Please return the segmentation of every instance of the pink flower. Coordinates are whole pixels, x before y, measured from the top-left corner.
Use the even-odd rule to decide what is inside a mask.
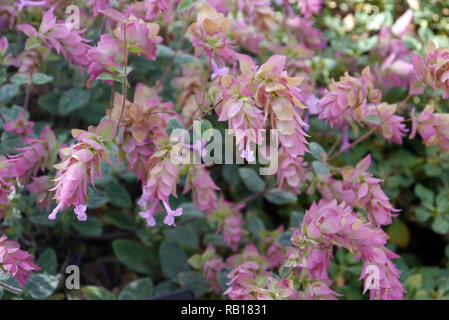
[[[307,19],[320,12],[322,8],[322,0],[300,0],[298,3],[301,9],[301,14]]]
[[[186,193],[190,190],[192,190],[192,195],[193,201],[196,207],[201,211],[205,211],[208,215],[212,214],[217,207],[217,197],[214,190],[220,190],[216,185],[212,179],[209,172],[205,167],[205,165],[195,165],[189,167],[187,179],[183,193]]]
[[[1,39],[0,37],[0,64],[7,65],[11,64],[12,63],[11,54],[8,54],[7,56],[7,52],[9,45],[8,39],[6,37],[2,37]]]
[[[329,86],[329,90],[320,100],[317,106],[320,112],[319,118],[324,120],[329,123],[331,127],[335,126],[341,128],[349,126],[354,120],[361,121],[364,116],[362,111],[368,102],[379,103],[381,99],[381,94],[380,90],[374,88],[369,68],[368,67],[363,70],[360,78],[356,78],[349,76],[346,72],[345,76],[341,77],[338,82],[333,81]]]
[[[427,105],[423,111],[422,111],[417,119],[412,114],[412,119],[416,119],[413,122],[413,131],[417,130],[420,135],[425,142],[426,146],[435,145],[439,146],[443,151],[449,152],[449,114],[443,113],[434,113],[435,106],[431,105]]]
[[[26,142],[27,137],[33,134],[33,132],[34,122],[28,121],[26,112],[23,110],[18,113],[17,119],[13,120],[4,124],[4,130],[15,134],[19,137],[22,142]]]
[[[304,267],[313,269],[319,266],[318,273],[309,273],[312,279],[327,280],[327,271],[323,271],[328,267],[329,256],[317,256],[315,267],[309,263],[315,260],[309,260],[314,249],[327,251],[331,254],[333,245],[345,248],[354,253],[356,259],[361,259],[366,264],[373,264],[377,266],[381,269],[380,276],[382,282],[379,288],[371,288],[371,299],[377,298],[386,299],[401,299],[405,291],[399,281],[399,272],[390,260],[399,257],[384,247],[388,237],[380,228],[376,228],[369,224],[365,224],[358,215],[352,212],[351,208],[343,205],[337,205],[336,201],[327,201],[321,200],[318,204],[314,203],[306,213],[302,225],[302,232],[306,237],[306,241],[301,243],[301,250],[305,250],[305,254],[307,258],[307,263]],[[360,277],[362,278],[366,276],[366,267]]]
[[[405,118],[401,116],[395,115],[395,113],[397,110],[397,104],[392,104],[383,103],[376,105],[373,104],[368,105],[364,112],[365,118],[369,116],[374,116],[379,118],[381,125],[371,122],[367,120],[365,122],[371,127],[377,127],[380,134],[386,139],[391,142],[391,141],[398,144],[402,144],[402,140],[408,131],[404,122]]]
[[[260,66],[254,74],[254,80],[257,84],[257,89],[254,98],[258,106],[265,108],[265,119],[269,114],[271,119],[272,129],[278,129],[280,143],[287,154],[293,157],[302,156],[307,151],[306,144],[308,143],[306,139],[307,135],[302,128],[307,126],[298,113],[297,108],[303,109],[308,108],[299,101],[303,98],[298,87],[302,83],[302,78],[294,77],[289,77],[284,69],[285,68],[286,56],[274,55],[268,59],[266,63]],[[253,61],[240,59],[240,64],[244,63],[244,69],[253,68]]]
[[[422,93],[424,89],[423,90],[422,84],[429,84],[434,90],[441,89],[442,93],[443,99],[449,98],[449,48],[436,48],[435,44],[430,40],[426,51],[426,55],[424,59],[413,53],[412,54],[412,62],[415,68],[415,75],[411,85],[411,93]]]
[[[374,225],[387,225],[392,223],[392,217],[396,216],[395,212],[401,211],[393,208],[388,198],[382,190],[380,186],[381,179],[374,178],[372,174],[367,171],[371,162],[371,156],[367,155],[364,159],[359,162],[355,168],[345,167],[340,170],[343,177],[343,181],[350,184],[355,196],[354,205],[360,208],[366,208],[368,214],[370,219]]]
[[[243,227],[244,223],[242,214],[240,211],[243,206],[241,205],[233,208],[232,204],[224,199],[223,195],[221,195],[217,203],[217,207],[212,215],[207,217],[210,221],[219,223],[220,230],[223,234],[224,240],[229,247],[234,251],[238,249],[240,240],[244,232]]]
[[[7,235],[2,235],[0,238],[0,269],[6,273],[8,273],[19,281],[20,286],[24,286],[28,280],[29,277],[33,271],[42,270],[39,266],[33,262],[34,256],[25,251],[20,249],[20,244],[15,241],[7,240]]]
[[[86,5],[91,6],[92,6],[92,11],[94,16],[98,16],[102,10],[104,10],[109,4],[109,0],[89,0],[88,4]]]
[[[303,159],[300,157],[294,158],[287,155],[281,156],[280,161],[279,168],[277,174],[277,183],[279,188],[289,190],[296,194],[300,194],[301,182],[307,179],[304,166]]]
[[[166,209],[167,214],[165,218],[164,219],[164,223],[169,226],[175,226],[175,217],[181,216],[182,214],[183,209],[181,208],[175,209],[177,210],[172,210],[167,203],[168,202],[163,201],[164,208]]]
[[[214,247],[212,244],[209,244],[206,249],[201,255],[197,254],[189,258],[188,263],[192,265],[194,269],[199,270],[206,279],[215,293],[220,294],[222,293],[222,289],[219,280],[219,272],[224,269],[226,265],[221,257],[217,255]]]
[[[314,50],[320,50],[326,47],[326,39],[324,35],[320,30],[313,27],[314,21],[301,18],[297,16],[287,18],[287,23],[292,30],[292,32],[297,38],[299,42],[304,44],[308,48]]]
[[[197,16],[197,21],[190,26],[188,30],[189,34],[191,35],[190,40],[195,48],[202,48],[209,58],[209,59],[218,58],[220,64],[224,64],[226,61],[231,62],[234,60],[235,52],[227,38],[226,39],[226,34],[230,29],[232,22],[232,20],[223,16],[223,14],[217,12],[212,6],[205,4]],[[199,54],[198,49],[196,54]]]
[[[96,47],[91,47],[87,52],[87,56],[89,60],[88,71],[87,71],[90,76],[91,81],[95,80],[100,74],[104,72],[112,74],[116,73],[117,68],[121,67],[124,61],[124,54],[123,50],[118,41],[108,34],[102,34],[100,37],[100,41],[98,42]]]
[[[89,61],[86,54],[89,47],[86,43],[88,40],[81,37],[85,30],[78,30],[71,28],[64,22],[58,23],[53,13],[53,10],[48,10],[43,16],[39,31],[38,31],[28,24],[18,26],[19,30],[25,33],[29,38],[38,38],[47,47],[55,49],[57,53],[61,53],[69,62],[75,64],[82,70],[82,67],[87,65]]]
[[[72,146],[60,149],[60,154],[64,161],[54,166],[58,169],[55,180],[57,185],[49,191],[55,191],[56,207],[49,216],[49,220],[54,220],[58,212],[70,206],[74,205],[77,216],[80,221],[87,219],[85,212],[85,205],[87,201],[87,188],[89,180],[94,187],[94,179],[96,173],[101,179],[101,160],[105,161],[113,165],[107,153],[103,142],[112,140],[115,136],[115,124],[114,120],[107,120],[100,123],[96,128],[90,127],[90,131],[76,130],[72,130],[72,135],[79,142]]]
[[[165,21],[171,21],[173,5],[173,1],[169,0],[144,0],[144,6],[146,10],[146,20],[148,20],[152,21],[156,19],[159,13],[160,11]]]
[[[36,194],[36,201],[42,211],[45,207],[48,211],[50,208],[52,198],[52,194],[49,190],[53,187],[50,176],[45,175],[45,176],[36,177],[32,177],[32,182],[27,185],[27,190],[32,193]]]
[[[156,45],[162,42],[163,39],[158,35],[161,26],[155,23],[148,23],[131,15],[126,22],[126,40],[129,52],[134,54],[141,55],[151,60],[156,60]],[[114,31],[115,35],[120,41],[124,42],[124,31],[125,29],[124,24],[120,24],[120,26]]]
[[[42,129],[40,139],[35,139],[29,138],[28,140],[29,146],[22,148],[15,148],[22,153],[15,155],[9,155],[7,161],[11,166],[11,172],[13,176],[17,178],[22,185],[28,181],[32,175],[35,176],[39,169],[44,170],[47,168],[51,168],[52,160],[57,142],[56,137],[51,129],[47,125]]]

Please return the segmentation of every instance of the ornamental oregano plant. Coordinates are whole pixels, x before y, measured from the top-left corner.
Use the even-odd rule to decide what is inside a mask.
[[[206,0],[88,0],[5,0],[0,3],[0,297],[7,299],[146,299],[184,288],[192,289],[198,299],[446,299],[449,294],[448,246],[449,234],[449,113],[445,113],[449,96],[449,9],[438,1]],[[80,285],[70,288],[65,280],[68,265],[80,271]]]

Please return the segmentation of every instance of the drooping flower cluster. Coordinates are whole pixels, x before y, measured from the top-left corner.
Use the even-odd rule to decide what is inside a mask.
[[[39,169],[44,170],[51,167],[56,156],[56,150],[57,144],[56,137],[52,130],[46,125],[41,132],[40,139],[27,138],[28,146],[16,149],[21,153],[14,155],[9,155],[6,166],[10,169],[8,174],[10,178],[16,178],[22,186],[31,179],[29,178],[36,176]]]
[[[189,167],[188,174],[183,193],[186,193],[190,190],[192,190],[192,198],[195,205],[200,211],[204,211],[207,214],[211,215],[216,208],[217,210],[217,197],[215,193],[216,190],[220,190],[216,185],[212,179],[209,172],[205,167],[205,165],[194,165]]]
[[[34,256],[26,251],[20,249],[20,245],[18,242],[11,240],[6,240],[9,238],[5,235],[0,236],[0,270],[16,278],[22,288],[27,282],[29,277],[33,271],[37,271],[41,269],[37,264],[33,262]]]
[[[306,271],[311,278],[330,283],[327,273],[327,269],[332,253],[333,245],[345,248],[354,254],[357,259],[361,259],[364,263],[362,278],[369,279],[369,273],[365,272],[368,266],[373,266],[378,269],[379,280],[374,287],[372,283],[365,281],[365,290],[370,289],[370,299],[401,299],[405,291],[398,278],[400,273],[390,259],[399,257],[384,247],[388,237],[382,230],[364,222],[349,206],[337,205],[337,200],[329,201],[321,200],[318,204],[314,203],[306,213],[302,225],[301,232],[297,231],[292,237],[292,241],[299,249],[303,262],[297,267]]]
[[[55,166],[58,171],[55,178],[56,186],[50,191],[55,191],[54,199],[56,199],[57,205],[48,218],[54,221],[58,212],[71,206],[75,206],[75,213],[79,221],[84,221],[88,218],[86,214],[87,190],[89,180],[94,187],[95,173],[101,178],[101,162],[102,160],[112,164],[104,144],[105,141],[110,141],[116,136],[116,125],[114,120],[105,120],[95,128],[91,126],[90,131],[78,130],[72,130],[72,136],[79,142],[69,147],[63,147],[58,150],[63,161]]]

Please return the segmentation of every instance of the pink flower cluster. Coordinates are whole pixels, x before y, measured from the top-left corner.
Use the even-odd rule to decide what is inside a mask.
[[[49,216],[49,220],[54,220],[59,211],[73,205],[76,207],[74,211],[79,221],[84,221],[88,218],[86,214],[87,190],[89,180],[94,187],[95,173],[101,178],[101,162],[102,160],[112,164],[105,147],[104,141],[110,141],[116,136],[116,125],[114,120],[105,120],[96,127],[89,128],[89,131],[79,130],[72,130],[72,136],[79,142],[74,145],[60,148],[59,152],[63,161],[54,167],[58,170],[55,178],[56,186],[50,191],[55,191],[56,207]]]
[[[378,287],[373,287],[371,283],[365,282],[365,290],[370,288],[370,299],[402,299],[405,290],[399,280],[400,271],[395,266],[390,259],[399,257],[385,247],[387,236],[380,228],[376,228],[365,222],[348,206],[338,205],[336,200],[330,201],[321,200],[318,204],[314,203],[306,213],[302,225],[302,232],[297,231],[292,237],[292,242],[297,245],[303,256],[303,263],[298,267],[306,269],[310,278],[330,283],[327,273],[327,268],[329,264],[329,260],[332,256],[332,246],[345,248],[354,254],[357,259],[361,259],[364,263],[364,270],[361,278],[368,278],[367,266],[372,265],[379,269]]]
[[[18,136],[23,143],[26,143],[27,139],[28,136],[32,135],[33,132],[34,122],[28,121],[26,112],[22,109],[18,114],[17,118],[15,120],[8,122],[4,124],[4,130],[8,132],[10,132]]]
[[[433,41],[429,41],[424,59],[412,52],[412,60],[415,70],[415,74],[410,86],[410,94],[418,94],[423,93],[425,84],[430,85],[434,90],[441,89],[442,93],[443,99],[449,98],[449,73],[448,69],[449,63],[449,48],[437,48]]]
[[[317,107],[319,111],[319,118],[324,120],[329,123],[331,127],[344,128],[350,126],[353,121],[361,121],[365,115],[363,111],[368,102],[375,103],[379,103],[381,99],[381,93],[379,89],[374,88],[369,67],[364,69],[360,78],[351,77],[346,72],[345,76],[341,77],[338,82],[333,81],[329,86],[329,91],[319,100]]]
[[[216,185],[210,175],[210,173],[205,167],[205,165],[196,165],[194,166],[189,166],[189,170],[183,193],[186,193],[190,190],[192,190],[192,198],[195,205],[200,211],[206,212],[210,216],[217,207],[217,197],[215,193],[216,190],[220,190]]]
[[[219,272],[225,268],[226,268],[226,264],[224,263],[222,258],[217,254],[215,249],[213,245],[209,244],[206,249],[202,254],[196,254],[189,258],[188,262],[197,270],[199,270],[206,279],[215,293],[219,294],[222,292],[222,288],[219,282]]]
[[[84,33],[84,30],[78,30],[71,28],[64,22],[58,23],[54,15],[53,10],[49,10],[44,15],[38,32],[33,26],[26,24],[18,26],[19,30],[25,33],[28,37],[39,40],[48,47],[54,49],[59,53],[61,52],[64,57],[70,62],[81,68],[89,63],[88,58],[86,54],[89,46],[85,43],[89,41],[80,36]]]
[[[424,110],[420,113],[418,117],[415,117],[413,108],[412,120],[413,124],[411,138],[414,138],[417,130],[427,146],[436,145],[446,152],[449,152],[449,114],[445,113],[434,113],[435,106],[431,105],[427,105]]]
[[[34,256],[26,251],[20,249],[20,245],[17,241],[7,240],[9,238],[5,235],[0,236],[0,269],[4,272],[9,274],[17,279],[22,288],[27,282],[29,277],[33,271],[37,271],[41,269],[37,264],[33,262]]]

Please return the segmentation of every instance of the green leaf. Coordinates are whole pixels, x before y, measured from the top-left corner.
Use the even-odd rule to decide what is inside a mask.
[[[291,239],[293,232],[292,230],[287,230],[282,233],[277,240],[278,243],[286,247],[293,246]]]
[[[153,293],[153,283],[151,278],[141,278],[130,283],[120,292],[119,297],[120,300],[143,300],[147,299],[151,297]]]
[[[316,160],[320,160],[320,161],[324,158],[325,160],[326,155],[327,155],[323,147],[319,144],[315,142],[311,142],[309,145],[309,149],[312,155]]]
[[[437,217],[433,222],[431,226],[432,230],[437,233],[440,234],[447,234],[449,231],[449,221],[441,217]]]
[[[37,74],[33,74],[32,79],[33,83],[39,85],[41,85],[52,81],[53,79],[53,77],[52,76],[41,73],[35,73]]]
[[[111,141],[115,138],[117,131],[117,127],[115,123],[115,120],[110,119],[102,121],[96,128],[96,133],[101,136],[104,140],[105,141]]]
[[[178,12],[182,12],[189,9],[195,5],[195,1],[191,0],[182,0],[178,5],[177,10]]]
[[[0,88],[0,103],[8,102],[10,100],[14,97],[19,94],[19,85],[17,84],[6,84]]]
[[[245,186],[251,191],[255,193],[260,192],[264,190],[266,184],[265,183],[255,171],[249,168],[240,168],[238,171],[241,178]]]
[[[130,240],[122,239],[117,240],[113,241],[112,245],[114,253],[120,262],[130,269],[137,272],[144,274],[151,274],[150,263],[154,258],[149,249],[141,244]]]
[[[365,123],[366,122],[369,122],[374,124],[381,125],[382,123],[382,122],[379,117],[375,115],[370,115],[372,116],[368,116],[364,118]]]
[[[270,202],[278,205],[282,205],[286,204],[291,203],[297,200],[297,196],[291,192],[286,190],[277,189],[273,189],[271,190],[265,194],[265,198]]]
[[[87,207],[93,209],[99,208],[107,203],[108,203],[109,199],[108,195],[105,192],[98,189],[89,188],[88,191],[88,196]]]
[[[106,289],[94,286],[88,286],[83,288],[82,287],[82,291],[88,300],[117,300],[117,299],[113,293]]]
[[[410,233],[408,228],[406,224],[399,219],[394,219],[393,223],[387,228],[387,232],[390,237],[389,241],[397,245],[398,247],[403,248],[407,247],[408,244],[410,240]]]
[[[209,142],[211,139],[214,131],[209,129],[213,129],[213,127],[210,121],[204,119],[202,120],[201,121],[201,126],[193,126],[193,130],[195,131],[197,136],[200,137],[207,142]]]
[[[194,249],[198,248],[199,242],[197,235],[191,230],[187,228],[183,227],[178,227],[174,228],[171,228],[164,230],[164,235],[166,240],[175,242],[182,246],[184,246],[190,249]]]
[[[249,230],[254,237],[258,240],[260,240],[261,234],[260,236],[260,231],[265,230],[265,227],[262,220],[258,217],[252,214],[248,214],[246,217],[246,222],[248,230]]]
[[[39,97],[38,101],[38,105],[46,111],[50,113],[55,115],[59,115],[59,102],[61,98],[62,94],[63,93],[56,91],[54,91],[44,96]]]
[[[134,219],[128,215],[123,212],[115,211],[111,211],[102,216],[102,219],[108,223],[112,224],[118,228],[126,230],[136,230],[137,227]]]
[[[13,83],[21,85],[22,84],[27,84],[29,79],[27,75],[19,73],[17,73],[11,77],[10,80]]]
[[[420,198],[422,202],[430,204],[433,204],[434,200],[434,196],[433,192],[429,189],[425,187],[420,184],[417,184],[415,187],[415,194]]]
[[[51,296],[54,292],[58,286],[59,282],[59,277],[53,276],[46,273],[32,273],[28,280],[27,284],[26,284],[24,289],[29,292],[31,296],[35,299],[45,299]]]
[[[77,88],[73,88],[64,92],[59,101],[59,114],[62,116],[66,116],[73,112],[82,108],[82,107],[86,106],[89,101],[90,97],[90,93],[89,91]]]
[[[132,205],[132,200],[127,189],[114,178],[104,185],[104,190],[108,197],[110,203],[118,207],[125,208],[130,208]]]
[[[326,175],[330,173],[330,171],[322,162],[318,161],[313,161],[312,165],[315,172],[318,176],[322,175]]]
[[[76,216],[72,215],[73,220],[71,221],[71,225],[73,226],[76,231],[85,236],[97,236],[102,234],[103,230],[101,221],[95,217],[89,216],[88,217],[86,221],[79,221],[74,217]]]
[[[199,298],[209,290],[210,286],[204,277],[199,273],[195,271],[192,271],[188,272],[183,272],[179,273],[178,278],[179,283],[180,283],[183,288],[191,289],[194,293],[196,298]]]
[[[42,252],[37,261],[37,264],[47,273],[51,275],[52,275],[56,274],[57,268],[57,256],[55,251],[51,248],[47,248],[46,250]]]
[[[190,267],[187,262],[188,257],[184,250],[180,246],[175,243],[163,241],[160,246],[159,250],[160,256],[160,261],[163,273],[169,278],[175,278],[178,273],[185,271],[189,271]]]
[[[171,134],[174,130],[183,128],[183,126],[180,122],[178,118],[174,117],[173,117],[171,118],[170,118],[167,124],[166,132],[168,135],[172,135]]]
[[[418,220],[418,221],[423,222],[427,221],[430,218],[431,214],[429,211],[424,208],[419,208],[415,210],[415,214]]]

